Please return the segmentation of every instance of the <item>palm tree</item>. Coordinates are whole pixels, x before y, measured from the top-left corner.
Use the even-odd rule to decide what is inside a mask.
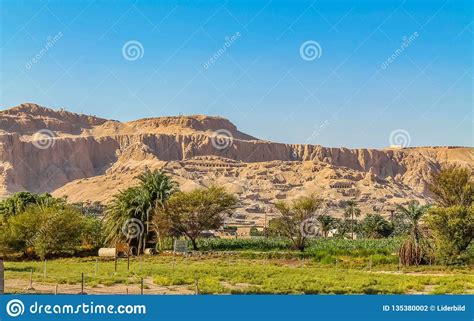
[[[140,182],[143,191],[138,198],[138,202],[140,205],[140,212],[142,216],[142,221],[144,221],[146,225],[146,231],[144,234],[143,250],[145,248],[150,230],[149,226],[153,215],[157,207],[162,207],[172,194],[177,190],[175,182],[171,180],[168,176],[161,171],[156,170],[154,171],[147,171],[141,174],[137,177]]]
[[[350,218],[351,228],[351,239],[354,239],[354,218],[358,218],[360,216],[361,212],[361,211],[358,207],[357,202],[353,201],[354,200],[350,200],[346,202],[346,204],[344,212],[344,216],[346,220]]]
[[[133,241],[137,243],[138,253],[142,253],[147,245],[150,230],[149,225],[156,207],[163,206],[164,202],[176,191],[176,184],[167,176],[161,171],[156,170],[154,171],[147,171],[138,176],[139,184],[138,186],[131,187],[117,194],[107,208],[105,218],[104,217],[108,242],[116,242],[125,238],[130,245]],[[134,233],[124,233],[123,230],[130,221],[130,219],[136,219],[140,221],[134,221]]]
[[[423,215],[428,211],[429,205],[421,205],[416,201],[411,201],[406,208],[405,206],[397,205],[397,210],[407,221],[410,227],[410,234],[413,239],[418,243],[421,237],[420,226],[419,228],[419,223]]]
[[[379,214],[367,214],[365,218],[361,222],[361,230],[366,238],[378,238],[387,237],[393,232],[393,228],[391,224]]]
[[[320,227],[324,237],[328,237],[329,231],[334,227],[336,220],[332,217],[330,215],[324,214],[322,214],[318,216],[317,219],[320,225]]]
[[[420,225],[420,221],[429,208],[429,205],[421,205],[416,201],[411,201],[407,207],[401,206],[402,205],[397,206],[397,210],[408,223],[410,231],[408,237],[402,245],[399,252],[400,259],[404,265],[416,265],[420,264],[424,254],[420,243],[422,236]]]

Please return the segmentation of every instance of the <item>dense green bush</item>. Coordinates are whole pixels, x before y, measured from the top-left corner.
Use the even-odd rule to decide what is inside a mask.
[[[0,224],[0,250],[4,253],[16,253],[21,252],[27,255],[36,255],[43,259],[48,256],[55,255],[73,254],[82,249],[89,250],[101,247],[103,238],[103,232],[100,220],[91,215],[85,215],[76,207],[65,203],[65,199],[56,199],[48,194],[39,195],[24,192],[18,193],[2,202],[4,214]]]
[[[435,239],[437,259],[444,264],[454,264],[463,263],[470,260],[470,253],[467,251],[474,237],[474,206],[467,207],[459,206],[446,207],[448,208],[438,207],[432,208],[428,213],[427,222],[432,231]]]

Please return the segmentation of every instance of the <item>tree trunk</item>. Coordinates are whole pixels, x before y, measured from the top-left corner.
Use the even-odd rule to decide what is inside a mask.
[[[138,245],[137,248],[137,255],[140,255],[141,253],[141,251],[143,239],[142,235],[140,235],[138,239],[139,239]]]
[[[198,251],[198,248],[196,240],[194,238],[190,238],[192,243],[193,249],[193,250]]]

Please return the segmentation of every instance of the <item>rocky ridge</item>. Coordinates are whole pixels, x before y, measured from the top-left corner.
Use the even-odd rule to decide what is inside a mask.
[[[272,203],[278,199],[291,199],[303,194],[316,193],[325,198],[335,215],[339,214],[341,201],[354,198],[361,203],[363,211],[387,214],[395,205],[413,199],[425,201],[430,197],[427,185],[432,174],[445,163],[455,163],[474,168],[474,149],[466,147],[425,147],[394,149],[364,149],[330,148],[318,145],[296,144],[283,144],[261,140],[241,132],[228,119],[199,115],[150,118],[127,122],[122,122],[68,112],[64,110],[57,111],[34,104],[24,104],[0,112],[0,198],[17,191],[50,192],[57,196],[67,196],[70,201],[97,201],[106,202],[117,192],[135,183],[134,177],[146,168],[159,168],[164,170],[180,183],[182,190],[217,184],[222,185],[239,196],[244,207],[235,216],[236,221],[261,223],[262,214],[273,215]]]

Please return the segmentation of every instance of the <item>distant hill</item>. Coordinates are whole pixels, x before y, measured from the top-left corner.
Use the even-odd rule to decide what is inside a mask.
[[[425,201],[430,197],[427,187],[431,175],[446,163],[455,163],[474,168],[474,148],[462,147],[428,147],[381,149],[359,149],[333,148],[303,144],[283,144],[261,140],[241,132],[228,119],[201,115],[149,118],[126,123],[51,109],[28,103],[0,112],[0,198],[17,191],[50,192],[57,196],[67,196],[70,201],[96,201],[107,202],[115,193],[135,183],[135,177],[146,168],[161,168],[170,174],[185,189],[218,184],[237,194],[242,202],[242,208],[235,215],[235,222],[261,222],[264,213],[273,215],[272,203],[278,199],[288,199],[314,192],[324,197],[335,215],[339,214],[341,201],[355,199],[359,201],[363,211],[387,214],[395,205],[413,199]]]

